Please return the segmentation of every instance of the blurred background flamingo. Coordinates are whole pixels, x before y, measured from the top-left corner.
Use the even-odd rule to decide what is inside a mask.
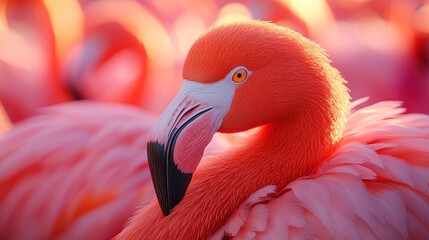
[[[424,0],[404,1],[380,1],[360,0],[344,1],[272,0],[263,2],[251,0],[232,1],[228,0],[199,2],[194,0],[176,1],[121,1],[109,0],[87,1],[66,0],[60,4],[50,0],[20,0],[16,1],[3,1],[0,5],[0,75],[0,99],[11,121],[15,122],[35,113],[39,107],[82,98],[139,105],[159,114],[178,89],[177,81],[170,80],[180,75],[181,63],[191,44],[203,30],[214,23],[250,19],[270,20],[293,29],[318,42],[329,51],[335,67],[338,67],[348,81],[354,98],[371,96],[370,103],[388,99],[404,100],[404,105],[412,112],[429,112],[427,104],[429,79],[428,66],[429,2]]]
[[[134,105],[156,116],[166,107],[180,87],[181,71],[184,59],[190,46],[203,31],[213,24],[248,19],[260,19],[272,21],[291,28],[316,41],[328,50],[334,66],[339,69],[347,81],[354,99],[370,95],[369,104],[383,100],[402,100],[408,111],[429,113],[429,0],[398,1],[356,0],[344,1],[322,0],[270,0],[266,1],[246,0],[210,0],[206,1],[190,0],[175,1],[129,0],[13,0],[0,1],[0,134],[12,130],[9,135],[0,136],[12,147],[10,136],[18,132],[22,125],[14,129],[14,125],[23,120],[23,125],[53,116],[73,125],[78,123],[62,119],[75,114],[78,119],[85,119],[84,114],[101,118],[108,105],[117,108],[116,103]],[[85,107],[70,114],[60,106],[47,111],[40,108],[80,99],[105,102],[99,110]],[[13,163],[5,157],[3,147],[0,151],[0,163],[17,164],[16,168],[23,180],[26,174],[24,161]],[[50,146],[47,141],[27,152],[30,159]],[[22,189],[20,181],[4,182],[0,181],[0,185],[13,189]],[[64,175],[71,174],[62,164],[61,159],[56,159],[56,167],[61,168]],[[52,196],[51,200],[67,209],[69,204]],[[16,151],[20,152],[28,142],[24,141],[21,145],[15,142]],[[72,143],[72,139],[64,135],[51,140],[59,141],[63,138]],[[26,217],[23,211],[21,216],[16,215],[14,222]],[[39,134],[48,133],[48,128],[39,128]],[[97,169],[99,162],[85,167]],[[86,214],[96,210],[90,206],[88,211],[79,211]],[[0,172],[0,179],[6,179],[5,172]],[[39,216],[38,221],[52,221]],[[42,172],[40,178],[51,179]],[[91,180],[94,175],[87,175],[87,181]],[[41,163],[49,159],[37,158]],[[72,226],[74,221],[68,221],[66,225]],[[47,187],[40,186],[41,193]],[[2,191],[0,203],[5,196]],[[122,183],[127,184],[125,178]]]
[[[89,99],[138,105],[156,109],[156,97],[173,92],[165,91],[156,91],[157,84],[150,83],[150,79],[171,79],[170,75],[160,74],[173,67],[170,60],[171,44],[164,27],[145,7],[133,1],[99,1],[87,4],[83,11],[78,2],[67,0],[60,4],[55,1],[32,1],[6,1],[2,7],[4,21],[1,44],[2,48],[0,71],[0,98],[11,121],[16,122],[34,114],[38,108],[70,100]],[[150,93],[155,91],[160,94],[144,98],[145,92]]]
[[[68,103],[46,109],[41,113],[19,123],[0,140],[0,225],[0,235],[2,239],[74,239],[78,238],[109,239],[121,230],[123,224],[136,207],[151,197],[153,192],[147,165],[145,137],[153,123],[153,117],[137,108],[114,104],[83,102]]]

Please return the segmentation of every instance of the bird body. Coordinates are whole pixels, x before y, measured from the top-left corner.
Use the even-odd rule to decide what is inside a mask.
[[[21,122],[0,137],[0,235],[2,239],[106,239],[115,236],[135,208],[154,195],[148,169],[145,138],[148,134],[154,118],[137,108],[120,105],[82,101],[64,104],[44,109],[38,114]]]
[[[396,103],[386,102],[350,113],[348,91],[339,72],[329,64],[329,60],[321,48],[293,31],[263,22],[252,21],[215,27],[199,38],[189,51],[183,70],[184,82],[180,92],[155,125],[148,139],[148,159],[158,200],[140,209],[116,239],[220,239],[234,237],[241,239],[333,238],[344,239],[399,239],[404,238],[421,239],[428,234],[429,212],[429,117],[425,115],[403,115]],[[259,127],[242,142],[204,161],[196,168],[205,144],[214,132],[239,132]]]
[[[282,189],[269,185],[253,193],[229,218],[213,235],[210,239],[220,239],[224,236],[233,236],[239,239],[309,239],[314,238],[331,239],[425,239],[429,233],[429,174],[428,152],[429,136],[429,116],[421,114],[401,114],[405,111],[398,102],[382,102],[354,111],[348,118],[343,137],[337,150],[327,159],[319,164],[310,175],[295,180]]]

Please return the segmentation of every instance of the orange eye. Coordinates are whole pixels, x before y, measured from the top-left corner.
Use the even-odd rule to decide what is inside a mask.
[[[240,83],[244,82],[247,78],[248,74],[247,70],[243,69],[239,69],[235,71],[232,77],[232,81],[235,83]]]

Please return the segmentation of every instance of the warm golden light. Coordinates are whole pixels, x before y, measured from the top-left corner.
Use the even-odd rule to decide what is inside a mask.
[[[13,29],[8,29],[1,33],[0,44],[0,60],[20,70],[21,71],[26,71],[36,73],[45,67],[47,62],[47,57],[42,50],[38,44],[25,38],[25,36],[17,32]],[[30,84],[31,79],[24,79]],[[1,71],[0,74],[1,77]]]
[[[423,33],[428,34],[429,34],[429,3],[419,9],[416,13],[414,19],[414,25],[417,30]]]
[[[9,129],[11,125],[6,113],[0,101],[0,140],[1,138],[1,134],[3,133]]]
[[[306,23],[309,28],[310,34],[315,34],[319,31],[321,31],[326,24],[334,22],[333,16],[331,11],[329,7],[326,2],[327,1],[321,0],[282,0],[282,2],[288,5],[294,13]]]
[[[391,53],[395,50],[403,51],[407,47],[399,30],[398,27],[388,21],[382,19],[374,16],[375,17],[368,17],[360,21],[359,25],[357,37],[370,48],[381,53],[387,54]],[[391,40],[386,43],[386,35]]]
[[[64,57],[66,53],[70,48],[78,39],[82,37],[83,31],[83,22],[84,24],[83,14],[78,1],[74,0],[43,0],[50,16],[52,25],[52,29],[54,33],[55,37],[57,58],[60,59]]]
[[[219,24],[231,22],[247,20],[252,19],[252,17],[251,13],[245,5],[238,3],[232,3],[225,5],[220,11],[216,23]]]
[[[5,9],[5,3],[6,5],[5,1],[1,1],[0,4],[0,34],[6,30],[7,29],[7,25]]]
[[[95,1],[88,4],[85,9],[85,14],[89,25],[98,25],[106,22],[115,21],[119,23],[135,35],[142,44],[144,44],[146,50],[151,61],[152,67],[159,68],[163,68],[171,66],[172,62],[171,58],[172,48],[170,39],[168,34],[161,23],[143,6],[135,1],[129,0],[118,1],[112,0],[107,0],[103,1]]]
[[[186,14],[179,17],[175,22],[174,28],[177,41],[179,58],[178,60],[185,58],[187,53],[189,49],[193,43],[205,29],[206,27],[200,18],[190,14]]]

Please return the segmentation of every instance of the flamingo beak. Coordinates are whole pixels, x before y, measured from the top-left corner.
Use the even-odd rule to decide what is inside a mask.
[[[171,211],[183,198],[190,183],[193,173],[196,169],[203,155],[204,150],[211,140],[214,134],[221,126],[223,118],[229,110],[229,104],[226,109],[220,105],[210,104],[211,101],[219,96],[208,97],[214,90],[208,91],[206,95],[203,90],[208,88],[199,83],[191,82],[185,80],[181,90],[174,100],[167,108],[158,120],[150,134],[147,146],[148,161],[153,182],[156,194],[162,211],[166,217]]]

